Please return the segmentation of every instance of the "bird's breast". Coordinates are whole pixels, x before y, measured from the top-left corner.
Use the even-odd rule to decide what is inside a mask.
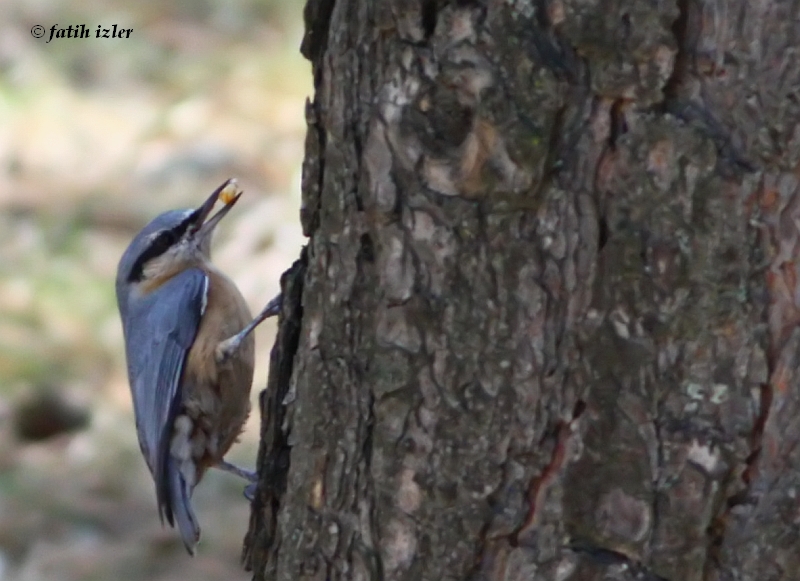
[[[249,413],[250,407],[249,395],[253,377],[254,359],[254,340],[252,335],[247,337],[236,352],[223,363],[217,363],[216,350],[220,342],[238,333],[251,319],[251,314],[241,294],[232,281],[216,270],[208,270],[207,274],[209,278],[206,306],[195,340],[188,354],[182,382],[182,407],[193,422],[197,438],[205,441],[205,460],[201,463],[213,463],[220,459],[237,438]]]
[[[195,341],[189,354],[189,369],[201,369],[209,365],[216,370],[215,350],[218,344],[239,332],[253,318],[241,293],[232,281],[223,274],[215,270],[207,270],[208,284],[205,307]],[[241,349],[231,358],[240,364],[244,363],[252,367],[254,358],[254,342],[251,334],[243,343]]]

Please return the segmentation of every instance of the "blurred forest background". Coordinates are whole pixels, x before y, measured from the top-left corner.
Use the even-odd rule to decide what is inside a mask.
[[[242,496],[244,482],[213,470],[195,493],[195,506],[204,532],[197,558],[189,558],[174,531],[160,527],[152,482],[136,443],[113,286],[117,260],[135,232],[162,210],[198,205],[224,178],[237,177],[246,194],[217,231],[214,261],[237,282],[255,312],[277,292],[279,276],[297,256],[302,240],[298,216],[300,169],[305,129],[304,103],[311,90],[310,65],[299,55],[303,3],[292,0],[143,0],[133,3],[116,0],[3,0],[0,18],[0,574],[2,580],[149,579],[249,579],[239,565],[241,543],[248,524],[249,506]],[[52,24],[133,28],[130,39],[61,39],[46,43]],[[244,466],[254,467],[259,419],[254,412],[243,439],[228,458]],[[265,383],[274,325],[266,324],[259,334],[253,401]],[[47,29],[44,39],[34,39],[29,31],[36,24]]]

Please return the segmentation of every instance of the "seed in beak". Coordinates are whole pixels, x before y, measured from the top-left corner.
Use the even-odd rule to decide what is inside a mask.
[[[228,204],[238,196],[242,191],[235,179],[231,179],[228,183],[223,189],[220,193],[219,198],[224,204]]]

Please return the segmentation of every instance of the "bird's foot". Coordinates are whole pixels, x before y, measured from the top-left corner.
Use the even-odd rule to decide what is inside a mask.
[[[257,482],[258,476],[256,472],[247,470],[228,462],[223,459],[214,466],[219,469],[230,473],[240,477],[252,483]]]
[[[255,497],[255,494],[257,486],[258,476],[256,472],[247,470],[228,462],[223,459],[214,466],[219,469],[230,473],[249,481],[243,492],[244,497],[249,501],[252,502]]]
[[[222,363],[228,360],[239,348],[244,340],[261,322],[270,317],[278,315],[281,309],[282,303],[282,295],[280,294],[271,300],[259,314],[243,329],[238,333],[227,339],[222,341],[217,345],[215,355],[218,362]]]

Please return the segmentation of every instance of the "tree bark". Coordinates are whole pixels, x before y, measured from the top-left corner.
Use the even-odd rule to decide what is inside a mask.
[[[315,96],[309,104],[301,219],[309,241],[305,253],[284,278],[284,307],[261,411],[263,420],[259,483],[244,555],[257,580],[754,580],[800,579],[800,388],[795,372],[800,358],[800,292],[796,259],[800,214],[800,0],[654,0],[308,0],[303,52],[313,65]]]

